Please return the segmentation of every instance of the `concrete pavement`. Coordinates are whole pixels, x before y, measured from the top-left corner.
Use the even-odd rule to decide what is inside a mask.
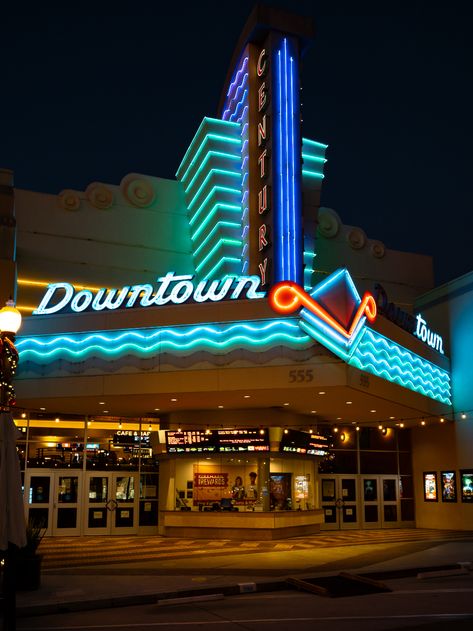
[[[321,576],[346,571],[391,576],[428,569],[448,568],[458,563],[473,562],[473,532],[463,532],[405,529],[394,531],[360,531],[329,533],[274,542],[240,542],[128,537],[50,539],[42,544],[44,563],[41,588],[33,592],[18,592],[17,597],[17,616],[28,616],[69,611],[152,603],[159,599],[214,593],[234,594],[250,591],[269,591],[287,588],[286,577]]]

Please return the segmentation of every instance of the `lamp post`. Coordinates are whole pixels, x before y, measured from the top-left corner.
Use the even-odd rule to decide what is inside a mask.
[[[3,621],[2,630],[7,631],[16,631],[16,613],[15,572],[16,547],[26,545],[25,532],[19,523],[24,520],[21,494],[21,482],[18,459],[16,455],[15,430],[12,417],[10,413],[11,406],[15,405],[15,392],[12,382],[18,366],[18,352],[15,346],[15,336],[21,325],[21,314],[14,306],[13,301],[8,301],[5,307],[0,310],[0,410],[2,426],[0,430],[1,441],[0,450],[0,478],[2,522],[2,542],[0,547],[3,551],[4,561],[3,590]],[[15,516],[20,520],[15,522]]]
[[[14,344],[15,340],[15,336],[21,325],[22,315],[15,307],[13,301],[10,300],[0,311],[0,408],[4,408],[9,409],[11,405],[15,405],[15,394],[12,381],[18,365],[18,353]]]

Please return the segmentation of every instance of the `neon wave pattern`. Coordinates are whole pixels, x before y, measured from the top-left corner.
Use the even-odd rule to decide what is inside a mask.
[[[362,337],[348,361],[349,364],[424,395],[451,406],[451,386],[449,373],[374,331],[366,327]]]
[[[93,332],[56,336],[18,337],[17,346],[21,361],[32,361],[38,364],[46,365],[59,359],[74,363],[97,357],[114,360],[127,355],[133,355],[146,358],[166,353],[182,356],[200,352],[219,354],[243,349],[255,352],[280,346],[293,349],[309,348],[314,342],[301,331],[296,321],[286,320],[270,320],[214,325],[204,325],[185,327],[169,327],[152,329],[122,330],[113,333]]]

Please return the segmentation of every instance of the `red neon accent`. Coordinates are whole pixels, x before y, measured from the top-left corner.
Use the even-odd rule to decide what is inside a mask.
[[[373,296],[368,292],[365,293],[355,315],[352,323],[348,331],[342,326],[319,304],[296,283],[289,281],[283,281],[274,286],[269,295],[269,301],[272,308],[279,313],[291,313],[303,306],[307,308],[339,333],[348,339],[351,337],[361,318],[365,315],[371,323],[375,320],[377,312],[376,303]]]

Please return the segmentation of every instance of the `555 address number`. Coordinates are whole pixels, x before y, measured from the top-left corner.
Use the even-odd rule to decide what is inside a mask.
[[[289,383],[296,383],[311,382],[314,380],[314,376],[313,369],[296,369],[288,371],[288,379]]]

